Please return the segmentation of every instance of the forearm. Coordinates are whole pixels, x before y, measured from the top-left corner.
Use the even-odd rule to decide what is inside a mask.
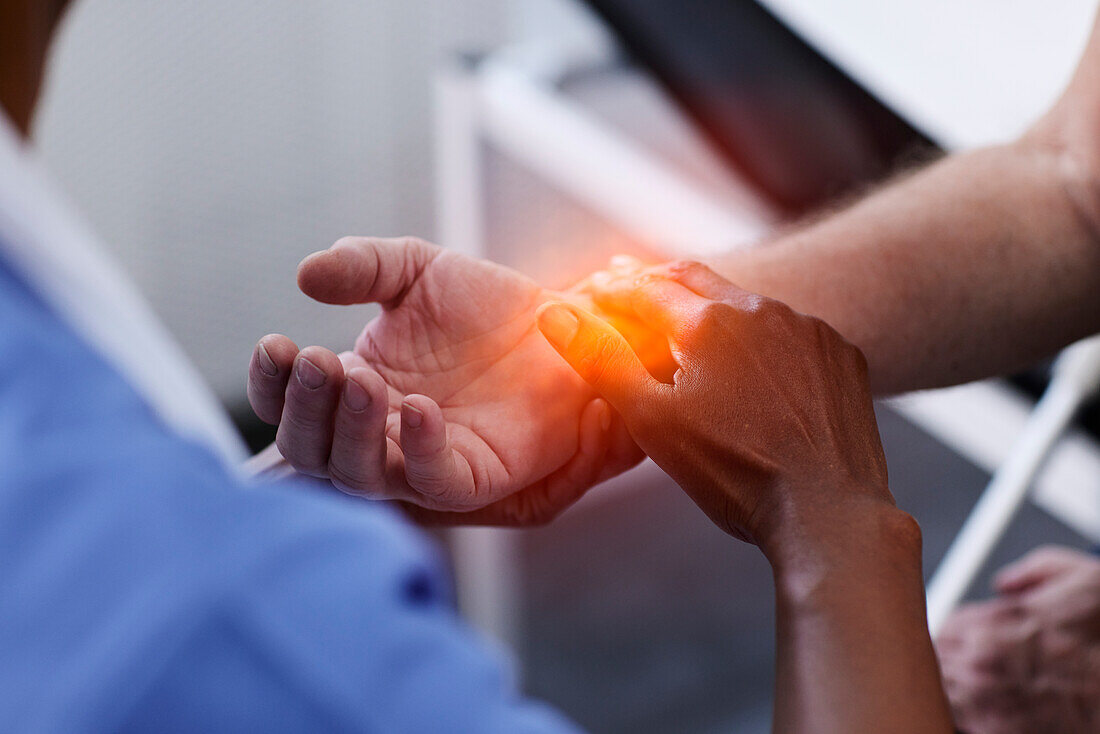
[[[854,513],[844,527],[829,527],[832,538],[820,537],[807,545],[807,530],[785,547],[781,558],[771,552],[776,577],[778,646],[774,730],[778,732],[875,732],[939,733],[952,731],[950,713],[927,628],[921,575],[919,531],[910,517],[891,507],[881,512]]]
[[[1100,329],[1100,245],[1079,200],[1072,195],[1074,171],[1060,148],[1034,136],[1018,143],[950,157],[882,189],[851,208],[762,247],[721,258],[712,266],[742,287],[776,298],[830,323],[863,350],[869,360],[872,385],[877,392],[891,392],[957,383],[1018,368]]]

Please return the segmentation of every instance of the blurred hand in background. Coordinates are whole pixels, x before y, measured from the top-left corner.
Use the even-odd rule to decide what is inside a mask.
[[[958,727],[969,734],[1020,734],[1038,732],[1073,734],[1100,731],[1100,560],[1091,555],[1066,548],[1044,546],[1003,569],[995,579],[996,596],[990,600],[960,607],[946,624],[936,643],[946,687]]]

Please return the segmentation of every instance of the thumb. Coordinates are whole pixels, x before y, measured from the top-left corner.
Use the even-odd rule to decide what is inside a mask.
[[[388,307],[398,303],[428,265],[442,250],[436,246],[415,238],[386,239],[361,237],[346,237],[336,242],[330,249],[312,254],[302,261],[298,269],[298,286],[307,296],[324,303],[343,305],[366,303],[380,303]]]
[[[579,375],[626,417],[634,413],[634,408],[648,398],[670,388],[652,377],[624,338],[609,324],[578,308],[564,303],[552,302],[543,305],[536,314],[538,327],[550,343]]]

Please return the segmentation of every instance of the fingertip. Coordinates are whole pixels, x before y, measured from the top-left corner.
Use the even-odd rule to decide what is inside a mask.
[[[311,253],[299,263],[297,271],[297,285],[304,294],[319,301],[327,302],[327,298],[330,294],[330,250],[325,250]]]
[[[333,420],[338,407],[344,376],[343,368],[335,353],[322,347],[312,346],[301,351],[295,361],[291,377],[287,383],[283,410],[276,439],[280,451],[294,469],[312,476],[325,476],[333,439]]]
[[[571,306],[562,302],[548,302],[539,307],[536,313],[536,324],[545,337],[560,351],[566,350],[581,327],[580,319]]]
[[[279,334],[268,334],[260,339],[257,343],[255,351],[257,357],[260,362],[260,366],[265,375],[272,376],[289,369],[299,350],[296,344],[286,336]]]
[[[386,435],[386,427],[388,408],[387,389],[380,375],[367,368],[358,367],[347,371],[341,402],[336,411],[332,447],[329,458],[328,474],[338,488],[348,493],[367,496],[379,499],[392,498],[388,493],[386,478],[386,467],[389,441]]]
[[[610,324],[597,316],[570,304],[551,302],[542,306],[536,314],[538,328],[568,364],[603,397],[620,409],[637,395],[660,384],[650,375],[624,337]]]
[[[294,374],[301,386],[309,390],[316,390],[323,387],[336,389],[342,384],[344,369],[342,363],[335,353],[325,348],[317,346],[311,346],[299,351],[294,363]]]
[[[327,249],[310,254],[298,265],[297,280],[299,289],[308,296],[320,302],[336,305],[347,305],[366,301],[379,266],[377,254],[366,238],[354,237],[343,237]]]
[[[610,429],[612,420],[611,409],[610,405],[601,398],[592,401],[597,405],[599,424],[602,432],[607,433]]]
[[[401,407],[401,423],[400,446],[404,456],[405,478],[411,488],[425,496],[438,501],[457,502],[461,505],[468,504],[472,498],[475,486],[472,468],[466,460],[459,461],[460,457],[451,448],[446,425],[441,408],[430,397],[415,394],[406,396]]]
[[[285,336],[273,334],[264,337],[257,342],[250,360],[246,393],[250,404],[257,416],[266,423],[274,425],[279,424],[283,408],[285,392],[294,360],[297,354],[297,346]]]
[[[603,398],[596,398],[588,403],[582,411],[581,420],[581,429],[579,439],[579,449],[581,453],[588,455],[594,455],[606,450],[609,444],[609,431],[612,420],[610,405]]]
[[[426,431],[435,427],[437,413],[441,418],[441,412],[435,401],[425,395],[412,394],[405,397],[401,407],[401,415],[403,427],[418,431]]]
[[[357,384],[368,394],[372,402],[385,403],[387,399],[387,386],[383,378],[375,371],[366,367],[354,367],[346,373],[346,380]]]
[[[412,429],[420,429],[424,420],[424,412],[412,404],[405,402],[402,406],[402,419],[405,426]]]
[[[364,358],[354,351],[347,351],[339,353],[338,357],[346,374],[352,370],[358,368],[367,368],[368,364]]]

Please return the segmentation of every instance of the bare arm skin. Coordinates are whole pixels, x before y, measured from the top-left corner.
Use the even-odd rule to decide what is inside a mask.
[[[68,4],[68,0],[0,0],[0,112],[6,115],[18,131],[25,137],[29,135],[41,85],[47,52],[54,32]]]
[[[770,551],[776,587],[777,674],[773,731],[780,732],[952,732],[951,718],[927,630],[920,557],[921,535],[914,520],[894,507],[852,507],[844,518],[818,518],[826,528],[803,525],[777,541],[778,549]]]
[[[763,293],[826,320],[864,351],[869,361],[872,387],[881,393],[958,383],[1023,367],[1073,341],[1100,330],[1100,34],[1095,30],[1075,77],[1060,101],[1032,131],[1012,144],[951,156],[888,186],[850,208],[756,250],[728,255],[711,263],[716,270],[748,290]]]
[[[890,492],[862,354],[827,324],[782,304],[741,290],[702,265],[685,263],[608,276],[592,289],[597,305],[633,316],[668,339],[677,368],[671,384],[654,378],[621,334],[592,313],[571,304],[548,304],[539,311],[539,328],[567,362],[619,412],[636,443],[681,486],[719,528],[760,547],[773,567],[777,591],[778,637],[775,730],[783,732],[951,732],[951,721],[926,623],[920,556],[920,531],[912,518],[896,508]]]

